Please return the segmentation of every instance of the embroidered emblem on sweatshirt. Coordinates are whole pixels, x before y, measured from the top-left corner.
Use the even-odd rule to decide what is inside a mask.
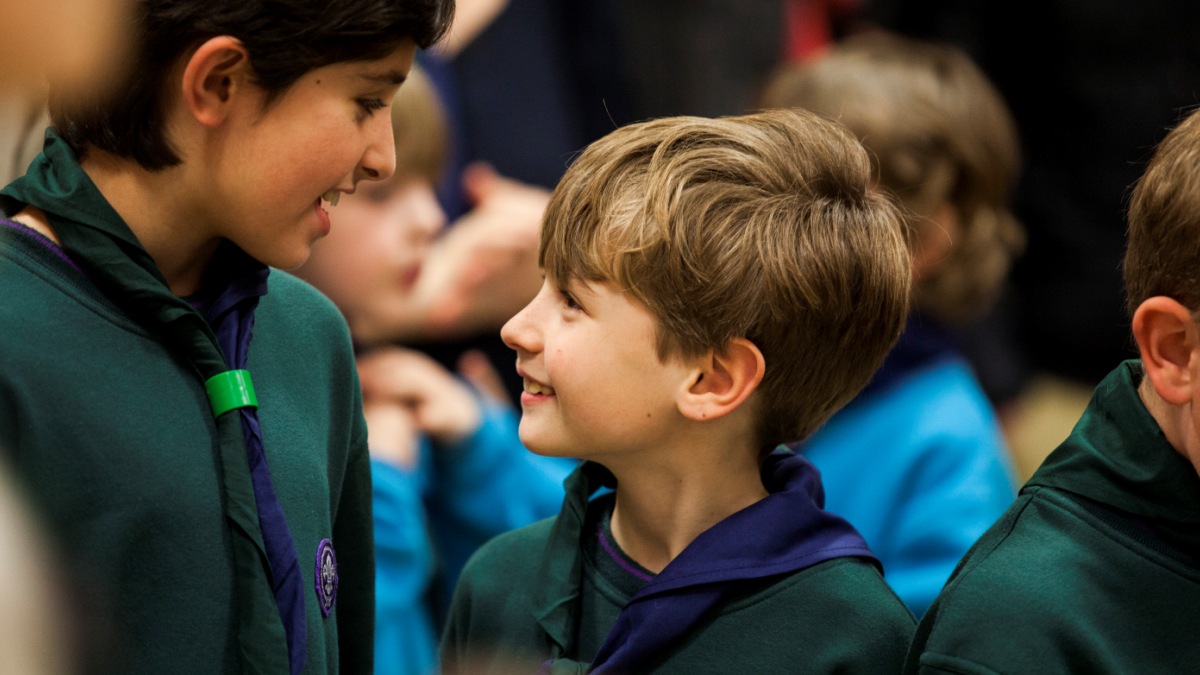
[[[335,552],[330,539],[322,539],[318,546],[316,555],[315,576],[315,588],[320,607],[324,617],[328,618],[336,602],[338,584],[337,563]]]

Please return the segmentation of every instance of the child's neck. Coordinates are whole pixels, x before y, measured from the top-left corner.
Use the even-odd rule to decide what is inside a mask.
[[[652,572],[658,573],[700,534],[734,513],[766,497],[768,493],[761,480],[759,464],[754,453],[744,453],[739,457],[720,456],[708,459],[697,453],[671,465],[645,466],[626,471],[614,470],[618,485],[611,525],[613,537],[624,553]]]
[[[119,158],[92,148],[81,161],[81,166],[110,204],[134,234],[158,267],[172,292],[179,296],[191,295],[200,289],[205,271],[219,243],[218,239],[207,235],[203,228],[190,221],[187,215],[197,210],[180,191],[182,166],[155,172],[146,170],[132,160]]]

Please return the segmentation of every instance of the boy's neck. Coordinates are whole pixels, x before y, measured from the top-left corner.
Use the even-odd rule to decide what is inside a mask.
[[[1164,400],[1158,393],[1148,377],[1143,376],[1142,382],[1138,386],[1139,397],[1171,446],[1193,465],[1200,475],[1200,432],[1195,423],[1196,417],[1191,409],[1198,402],[1191,402],[1186,405],[1174,405]]]
[[[218,246],[220,240],[210,235],[190,216],[199,211],[197,201],[186,194],[185,167],[179,166],[155,172],[146,170],[134,161],[117,157],[91,147],[80,163],[82,168],[133,233],[156,264],[166,280],[172,293],[179,296],[191,295],[200,289],[206,268]]]
[[[658,573],[700,534],[734,513],[766,497],[768,493],[761,480],[760,465],[755,452],[712,452],[707,455],[694,449],[690,454],[677,456],[677,460],[658,464],[614,469],[610,467],[618,481],[611,527],[614,538],[625,554],[652,572]]]

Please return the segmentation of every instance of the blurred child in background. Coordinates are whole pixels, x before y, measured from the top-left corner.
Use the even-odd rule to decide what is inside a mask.
[[[866,389],[803,445],[803,453],[821,469],[829,509],[852,521],[882,561],[888,581],[918,618],[928,607],[962,555],[1015,498],[1009,456],[994,413],[947,328],[968,321],[990,305],[1023,242],[1022,230],[1009,211],[1010,193],[1020,168],[1016,132],[1005,103],[975,65],[957,49],[872,32],[847,39],[818,60],[789,67],[773,79],[763,101],[769,107],[803,107],[839,120],[854,131],[873,156],[881,185],[898,196],[908,211],[908,243],[913,256],[914,309],[900,341]]]
[[[562,481],[575,462],[538,457],[526,451],[517,436],[515,415],[511,408],[481,394],[422,353],[394,346],[393,342],[427,325],[427,309],[419,299],[435,295],[422,287],[454,288],[475,283],[460,277],[469,273],[479,249],[462,242],[482,237],[468,228],[525,227],[525,222],[513,216],[505,207],[492,205],[474,213],[449,247],[438,236],[446,222],[434,192],[448,141],[443,112],[427,77],[416,67],[392,104],[398,169],[390,180],[360,187],[331,210],[332,230],[298,273],[328,295],[345,315],[356,345],[372,459],[377,571],[376,673],[430,673],[435,671],[439,609],[468,555],[491,536],[556,513],[563,499]],[[468,180],[486,183],[484,190],[525,189],[478,167]],[[469,355],[463,369],[479,379],[488,377],[486,360]]]

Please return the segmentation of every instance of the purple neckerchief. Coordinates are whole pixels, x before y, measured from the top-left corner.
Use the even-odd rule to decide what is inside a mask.
[[[86,275],[86,273],[67,255],[63,249],[41,233],[18,222],[4,218],[0,218],[0,225],[10,228],[28,235],[65,263],[80,273]]]
[[[727,595],[737,591],[740,582],[799,571],[825,561],[845,557],[860,557],[879,564],[862,537],[847,521],[823,510],[824,496],[818,470],[802,456],[778,449],[763,462],[762,479],[770,494],[763,499],[735,513],[703,532],[632,598],[619,615],[591,663],[588,673],[623,673],[640,672],[672,650],[711,610],[720,605]],[[542,665],[541,673],[571,669],[550,661]]]
[[[274,594],[287,638],[291,671],[294,675],[302,670],[306,659],[307,628],[303,596],[304,588],[296,548],[281,505],[274,490],[265,452],[256,407],[239,409],[263,542],[269,562]],[[269,268],[230,246],[220,251],[214,259],[214,265],[230,264],[228,281],[202,311],[213,331],[231,369],[245,369],[247,364],[256,308],[261,297],[268,293]]]

